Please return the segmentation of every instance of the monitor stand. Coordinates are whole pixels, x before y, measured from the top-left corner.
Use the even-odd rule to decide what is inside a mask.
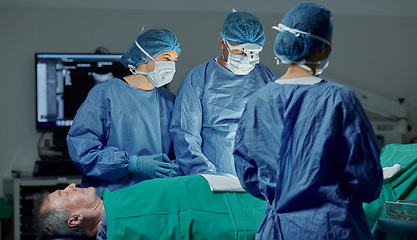
[[[68,147],[67,146],[66,137],[69,130],[69,128],[62,128],[54,130],[52,138],[53,146],[53,150],[57,151],[61,153],[62,153],[62,157],[60,157],[58,158],[65,159],[69,159]]]

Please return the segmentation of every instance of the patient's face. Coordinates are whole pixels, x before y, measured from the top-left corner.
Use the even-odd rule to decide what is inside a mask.
[[[97,202],[97,201],[101,201],[96,194],[95,189],[91,187],[89,188],[77,188],[75,184],[69,184],[66,188],[62,190],[58,190],[50,194],[47,198],[47,204],[46,208],[51,207],[49,208],[54,208],[61,207],[70,211],[71,212],[75,210],[82,209],[88,209],[93,207]]]

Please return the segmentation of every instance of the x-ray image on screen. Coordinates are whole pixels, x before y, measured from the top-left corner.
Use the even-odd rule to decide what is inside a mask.
[[[74,117],[78,109],[84,101],[89,91],[96,85],[109,80],[115,77],[128,75],[129,71],[120,62],[121,54],[36,54],[36,74],[37,96],[37,128],[46,128],[67,127],[71,126]]]

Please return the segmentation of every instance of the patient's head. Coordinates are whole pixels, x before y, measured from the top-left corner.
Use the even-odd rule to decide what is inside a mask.
[[[99,228],[101,217],[104,212],[104,208],[101,199],[97,196],[94,188],[77,188],[75,184],[71,184],[62,190],[58,190],[52,193],[44,192],[36,196],[35,195],[33,213],[35,225],[38,235],[43,236],[66,235],[72,235],[95,236]]]

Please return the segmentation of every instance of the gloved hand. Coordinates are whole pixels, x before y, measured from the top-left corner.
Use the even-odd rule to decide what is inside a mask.
[[[129,172],[136,172],[141,173],[151,178],[157,178],[174,177],[179,175],[179,166],[176,164],[171,162],[166,154],[161,153],[159,154],[150,155],[142,156],[130,156],[129,159],[129,167],[128,165]]]

